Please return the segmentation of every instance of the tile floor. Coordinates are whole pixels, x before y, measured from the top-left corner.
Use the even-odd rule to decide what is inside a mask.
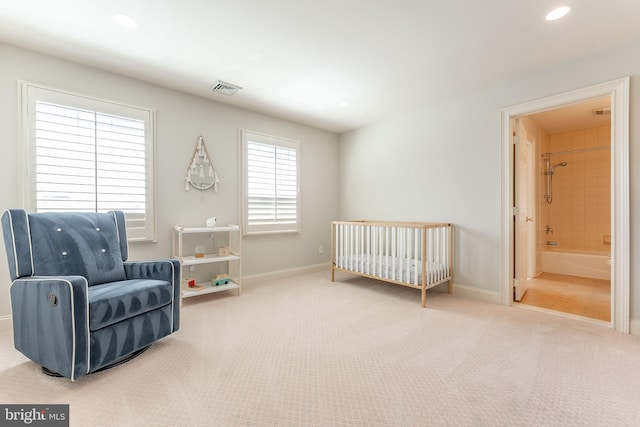
[[[520,303],[605,321],[610,321],[610,297],[611,293],[609,280],[594,279],[550,273],[543,273],[538,276],[529,280],[527,291]]]

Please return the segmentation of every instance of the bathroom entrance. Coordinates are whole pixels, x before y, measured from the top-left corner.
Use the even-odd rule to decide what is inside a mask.
[[[519,117],[517,121],[517,132],[520,136],[516,149],[522,160],[516,163],[516,188],[527,193],[518,197],[519,207],[528,206],[524,220],[530,231],[524,236],[519,227],[516,235],[516,263],[526,263],[527,277],[520,277],[514,289],[514,300],[526,305],[611,322],[611,98],[607,96]],[[526,150],[532,153],[528,162],[523,161]],[[518,257],[518,251],[528,252]],[[517,222],[524,221],[521,214]],[[517,264],[516,271],[523,269]],[[526,245],[517,242],[525,240]]]
[[[616,331],[629,334],[630,233],[629,218],[629,77],[620,79],[502,109],[502,214],[500,296],[503,304],[529,307],[537,289],[556,284],[554,291],[564,289],[565,293],[547,298],[556,302],[556,306],[544,309],[568,314],[568,306],[580,306],[575,297],[589,292],[580,285],[603,286],[607,291],[600,290],[608,299],[609,311],[602,302],[597,310],[609,318],[608,324]],[[533,135],[534,179],[530,179],[535,202],[523,216],[519,211],[520,167],[516,141],[516,118],[529,135]],[[605,123],[568,129],[567,124],[573,121],[569,109],[589,102],[597,103],[588,107],[591,116],[602,119]],[[530,244],[522,246],[521,223],[533,223],[533,250]],[[522,271],[534,270],[524,277],[528,289],[519,291]],[[608,201],[597,201],[603,198],[594,191],[608,187]],[[604,154],[608,155],[608,161],[588,156]],[[565,270],[567,266],[574,267],[582,262],[581,270]],[[587,274],[604,274],[603,278],[584,276]],[[609,279],[609,284],[589,282]],[[557,304],[561,299],[566,303],[565,308]],[[608,147],[602,143],[608,134]],[[521,302],[514,302],[519,292]],[[534,278],[548,283],[537,284]],[[523,269],[522,259],[529,262]],[[574,313],[586,319],[585,313]],[[608,100],[611,105],[601,104]]]

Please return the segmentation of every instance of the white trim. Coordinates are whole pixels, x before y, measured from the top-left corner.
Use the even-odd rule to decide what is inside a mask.
[[[584,322],[589,323],[600,326],[611,328],[611,323],[606,321],[596,319],[577,315],[545,308],[539,307],[517,302],[513,302],[513,307],[548,314],[555,316]]]
[[[512,305],[513,250],[513,222],[512,218],[514,165],[512,159],[513,147],[510,136],[511,121],[516,117],[546,110],[599,97],[610,96],[612,111],[612,174],[611,178],[612,194],[612,290],[611,305],[613,330],[624,333],[629,333],[630,311],[630,258],[629,187],[629,76],[619,79],[507,108],[502,110],[501,173],[501,232],[500,255],[500,299],[503,305]]]
[[[70,292],[71,296],[70,300],[71,306],[71,311],[72,335],[72,343],[73,341],[72,350],[72,354],[71,377],[71,381],[75,381],[75,374],[76,352],[76,339],[75,316],[75,300],[73,290],[73,286],[69,280],[60,279],[61,281],[66,282],[69,287]],[[87,313],[89,308],[87,305],[86,309]]]
[[[171,267],[171,281],[172,285],[171,306],[171,333],[175,332],[174,327],[174,315],[175,293],[175,266],[173,262],[169,261],[166,261],[170,263]]]
[[[91,346],[90,333],[90,323],[89,308],[90,310],[89,301],[88,288],[89,286],[86,277],[83,277],[85,284],[85,289],[86,317],[85,321],[86,326],[87,338],[86,336],[87,342],[87,369],[86,373],[88,374],[90,371],[90,355],[91,351],[90,350]]]
[[[454,289],[453,294],[457,296],[461,296],[486,303],[495,304],[500,304],[500,293],[478,288],[465,285],[460,285],[454,284]]]
[[[8,315],[0,317],[0,333],[9,332],[11,332],[13,328],[12,327],[13,324],[11,315]]]
[[[241,199],[240,203],[243,236],[253,235],[297,233],[301,233],[302,229],[301,196],[301,142],[298,140],[267,134],[246,129],[239,129],[240,161],[240,165]],[[296,155],[296,220],[295,224],[265,224],[261,225],[253,224],[249,224],[248,215],[248,149],[249,139],[255,143],[294,150]]]
[[[295,276],[305,274],[328,270],[331,268],[329,262],[324,264],[319,264],[313,265],[290,269],[281,270],[264,273],[242,277],[242,283],[250,285],[272,280],[277,280]]]
[[[640,320],[636,320],[632,319],[630,322],[630,334],[636,336],[640,336]]]
[[[115,114],[134,118],[145,123],[144,141],[145,147],[145,201],[144,228],[129,228],[128,238],[132,241],[141,242],[157,242],[157,206],[156,149],[156,109],[140,106],[59,89],[23,80],[18,80],[18,100],[20,104],[20,135],[21,151],[20,156],[21,173],[19,179],[19,191],[21,206],[29,211],[35,211],[36,206],[35,195],[35,178],[32,172],[34,151],[35,131],[32,126],[35,121],[33,110],[36,100],[46,99],[61,104],[67,104],[109,114]],[[126,115],[120,109],[127,109]],[[125,220],[128,218],[125,212]]]

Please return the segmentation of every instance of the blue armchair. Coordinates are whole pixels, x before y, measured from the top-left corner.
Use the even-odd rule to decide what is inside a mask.
[[[124,214],[120,210],[104,213],[45,213],[29,214],[20,208],[4,211],[1,219],[10,275],[13,282],[10,289],[13,321],[14,344],[16,349],[48,371],[75,380],[86,374],[97,371],[118,363],[179,329],[180,289],[180,263],[176,260],[127,262],[128,252]]]

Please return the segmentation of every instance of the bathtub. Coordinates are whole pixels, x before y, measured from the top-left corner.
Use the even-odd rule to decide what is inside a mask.
[[[606,252],[585,251],[566,249],[546,249],[542,251],[542,271],[545,272],[577,276],[598,279],[610,280],[611,276],[610,254]]]

